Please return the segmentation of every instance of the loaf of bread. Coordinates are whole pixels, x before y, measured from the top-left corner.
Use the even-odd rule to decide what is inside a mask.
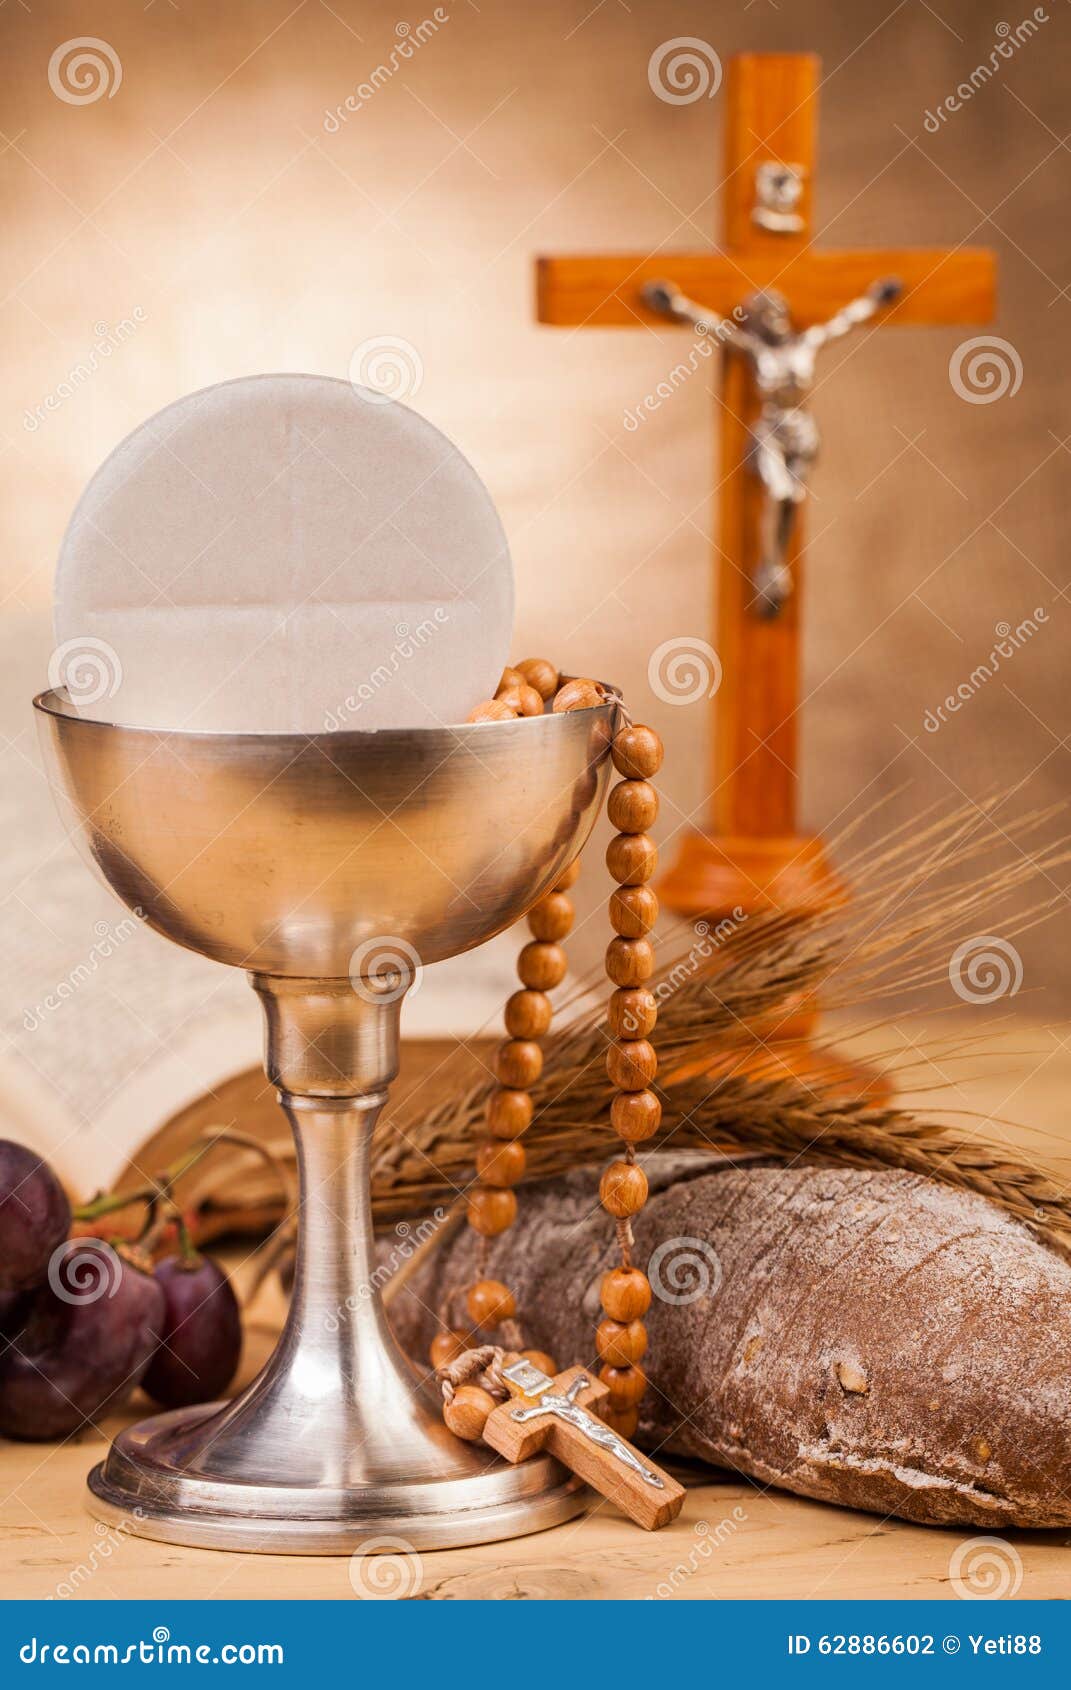
[[[1071,1524],[1071,1267],[988,1201],[900,1171],[715,1164],[690,1154],[645,1157],[652,1195],[637,1224],[635,1262],[647,1268],[655,1293],[647,1320],[649,1388],[637,1443],[713,1463],[806,1496],[921,1522],[1062,1528]],[[527,1344],[551,1353],[560,1365],[595,1363],[592,1333],[599,1314],[599,1276],[615,1259],[612,1230],[597,1201],[597,1171],[585,1170],[522,1189],[518,1223],[491,1244],[487,1273],[513,1286]],[[476,1278],[473,1236],[464,1228],[426,1261],[392,1303],[391,1320],[411,1354],[425,1360],[443,1288]]]

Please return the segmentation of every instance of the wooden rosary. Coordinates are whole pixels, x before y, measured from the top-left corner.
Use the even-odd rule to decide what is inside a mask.
[[[431,1360],[442,1383],[445,1423],[459,1438],[485,1442],[513,1461],[548,1447],[586,1480],[620,1503],[640,1524],[653,1529],[676,1516],[684,1496],[681,1486],[647,1462],[629,1442],[636,1429],[647,1378],[640,1364],[647,1349],[646,1314],[652,1298],[647,1276],[632,1263],[632,1219],[646,1202],[649,1187],[634,1148],[658,1131],[662,1106],[652,1087],[658,1060],[649,1038],[657,1019],[657,1001],[646,985],[654,970],[654,952],[648,936],[658,916],[658,899],[647,883],[657,867],[657,849],[646,831],[656,819],[659,799],[650,781],[662,765],[663,745],[654,729],[629,722],[615,734],[610,756],[621,779],[610,792],[606,813],[618,831],[605,856],[616,887],[608,903],[613,936],[606,953],[605,970],[614,988],[609,998],[607,1072],[615,1091],[610,1117],[624,1150],[602,1173],[599,1190],[601,1205],[614,1220],[621,1263],[602,1276],[602,1316],[594,1338],[601,1365],[596,1382],[579,1367],[559,1376],[549,1354],[522,1348],[515,1299],[507,1285],[482,1275],[464,1297],[471,1331],[444,1324],[431,1345]],[[514,1188],[526,1170],[523,1135],[534,1117],[531,1092],[544,1066],[541,1041],[552,1024],[551,990],[562,982],[568,966],[563,942],[574,924],[574,906],[568,894],[580,874],[577,859],[527,916],[532,939],[520,950],[517,967],[521,986],[504,1005],[505,1039],[494,1057],[497,1088],[488,1102],[486,1135],[476,1152],[477,1184],[467,1198],[467,1222],[479,1236],[480,1273],[485,1275],[489,1239],[507,1230],[518,1213]],[[597,683],[581,678],[561,684],[558,669],[545,659],[530,659],[504,671],[495,699],[475,707],[470,722],[541,715],[548,700],[554,713],[594,707],[608,696]],[[498,1329],[502,1346],[479,1338]]]

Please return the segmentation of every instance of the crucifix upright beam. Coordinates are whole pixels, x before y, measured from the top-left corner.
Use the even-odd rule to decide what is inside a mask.
[[[995,302],[995,257],[985,248],[816,250],[812,243],[820,60],[810,54],[736,56],[726,69],[722,244],[710,253],[547,257],[537,259],[538,320],[555,326],[608,328],[667,325],[643,289],[664,279],[716,316],[728,319],[749,296],[774,289],[784,297],[797,330],[826,321],[883,276],[899,279],[899,299],[875,321],[901,326],[989,321]],[[683,914],[706,915],[767,904],[790,910],[831,880],[820,841],[797,832],[797,795],[802,523],[797,512],[785,555],[793,590],[779,616],[756,616],[752,594],[759,561],[763,489],[748,461],[759,397],[746,360],[729,352],[722,359],[720,404],[719,525],[715,548],[716,646],[724,676],[713,705],[711,813],[708,825],[687,836],[660,889],[666,904]],[[769,180],[787,172],[794,195],[789,215],[770,210]]]

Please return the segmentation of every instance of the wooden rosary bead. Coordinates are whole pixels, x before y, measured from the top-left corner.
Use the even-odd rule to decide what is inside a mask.
[[[487,1129],[499,1140],[512,1140],[523,1134],[531,1123],[533,1112],[532,1099],[526,1091],[503,1088],[492,1094],[487,1109]]]
[[[476,1154],[476,1169],[478,1177],[484,1184],[498,1188],[509,1188],[517,1184],[523,1176],[526,1164],[526,1152],[523,1145],[515,1138],[505,1141],[495,1138],[479,1144]]]
[[[568,965],[566,953],[559,944],[539,941],[532,941],[524,946],[518,956],[517,971],[523,985],[533,990],[548,991],[560,984],[566,974]]]
[[[568,891],[578,881],[581,870],[581,860],[578,855],[562,874],[553,888],[553,892],[560,893]]]
[[[518,668],[506,666],[503,671],[496,690],[496,698],[500,698],[505,693],[517,689],[527,684],[525,677]]]
[[[544,714],[544,704],[540,694],[522,680],[519,685],[509,687],[496,695],[499,700],[506,702],[517,715],[527,718]]]
[[[610,824],[625,834],[642,834],[651,826],[657,817],[659,805],[658,796],[654,788],[646,781],[623,780],[611,789],[607,804],[607,813]]]
[[[647,885],[617,887],[608,901],[611,924],[618,935],[628,938],[644,937],[654,926],[659,915],[659,902],[657,896]]]
[[[661,1103],[655,1093],[649,1090],[635,1092],[619,1092],[613,1099],[611,1105],[611,1122],[618,1135],[627,1143],[640,1143],[650,1138],[657,1131],[661,1121],[662,1108]]]
[[[516,1219],[517,1205],[516,1196],[512,1190],[492,1187],[477,1187],[469,1193],[466,1206],[469,1225],[480,1235],[486,1237],[496,1236],[508,1229]]]
[[[626,1441],[633,1441],[639,1424],[639,1410],[635,1408],[618,1411],[608,1408],[600,1414],[601,1420]]]
[[[433,1339],[430,1348],[431,1365],[437,1369],[448,1365],[457,1359],[469,1347],[467,1334],[454,1329],[441,1330]]]
[[[517,665],[517,669],[526,682],[538,692],[544,701],[551,699],[558,689],[560,678],[559,671],[549,660],[538,658],[524,660]]]
[[[573,925],[575,914],[573,902],[565,893],[554,891],[545,896],[528,914],[528,925],[535,939],[546,942],[556,942],[566,937]]]
[[[574,679],[569,681],[555,693],[552,706],[553,713],[561,713],[591,708],[603,702],[602,690],[593,681],[586,679]]]
[[[658,1071],[658,1057],[651,1044],[645,1039],[623,1040],[608,1049],[606,1059],[607,1072],[611,1083],[624,1092],[638,1092],[644,1090],[655,1077]]]
[[[609,843],[606,853],[606,865],[613,879],[620,884],[636,885],[645,882],[654,875],[658,860],[657,848],[648,835],[642,833],[634,835],[619,833]]]
[[[658,1004],[654,994],[646,987],[617,989],[610,997],[607,1013],[607,1020],[611,1032],[616,1038],[635,1039],[644,1039],[652,1032],[657,1022]]]
[[[609,1388],[611,1407],[616,1410],[632,1408],[641,1398],[646,1388],[647,1381],[643,1370],[634,1364],[621,1368],[605,1363],[599,1370],[599,1379]]]
[[[545,993],[528,990],[521,990],[512,994],[507,1001],[504,1012],[504,1022],[507,1033],[514,1039],[534,1039],[543,1036],[549,1029],[552,1018],[552,1005]]]
[[[466,1296],[466,1309],[475,1326],[484,1329],[492,1328],[504,1319],[512,1319],[516,1313],[516,1303],[512,1292],[504,1283],[490,1279],[483,1279],[470,1286]]]
[[[612,759],[615,767],[620,774],[631,779],[648,779],[659,771],[662,765],[664,754],[663,742],[655,730],[642,724],[635,724],[623,729],[615,736],[612,746]]]
[[[452,1433],[466,1441],[479,1442],[488,1418],[496,1406],[494,1398],[482,1387],[471,1385],[462,1385],[457,1389],[451,1402],[444,1404],[443,1414],[444,1422]]]
[[[527,1089],[539,1079],[543,1065],[543,1054],[540,1045],[532,1040],[509,1040],[500,1045],[495,1057],[495,1074],[502,1086],[513,1089]]]
[[[533,1349],[520,1351],[522,1358],[530,1362],[535,1367],[553,1379],[558,1371],[557,1364],[552,1356],[545,1352]]]
[[[605,963],[606,972],[611,981],[619,987],[633,987],[641,985],[653,974],[655,963],[653,947],[648,939],[627,939],[616,936],[607,948]]]
[[[599,1187],[599,1195],[603,1208],[615,1218],[626,1218],[638,1213],[644,1206],[648,1193],[648,1181],[643,1171],[637,1164],[619,1160],[610,1164],[602,1174]]]
[[[502,721],[515,719],[516,713],[507,702],[499,699],[482,701],[472,710],[467,718],[468,723],[473,723],[485,721]]]
[[[608,1318],[599,1323],[596,1332],[596,1349],[601,1360],[615,1367],[626,1368],[641,1360],[647,1349],[647,1332],[642,1320],[636,1319],[626,1324]]]
[[[643,1316],[649,1309],[652,1297],[651,1288],[645,1274],[640,1269],[633,1267],[617,1267],[607,1271],[603,1276],[600,1288],[600,1298],[603,1309],[611,1319],[626,1325]]]

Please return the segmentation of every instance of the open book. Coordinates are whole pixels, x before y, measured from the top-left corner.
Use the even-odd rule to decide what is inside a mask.
[[[48,1159],[77,1199],[170,1164],[204,1126],[228,1123],[286,1140],[287,1125],[261,1070],[262,1029],[261,1008],[243,975],[176,946],[154,933],[119,903],[65,837],[38,755],[32,697],[45,687],[52,638],[48,612],[6,614],[0,625],[0,1133],[29,1145]],[[476,952],[430,968],[403,1011],[408,1038],[470,1037],[498,1025],[503,1001],[513,987],[515,941],[505,935]]]

